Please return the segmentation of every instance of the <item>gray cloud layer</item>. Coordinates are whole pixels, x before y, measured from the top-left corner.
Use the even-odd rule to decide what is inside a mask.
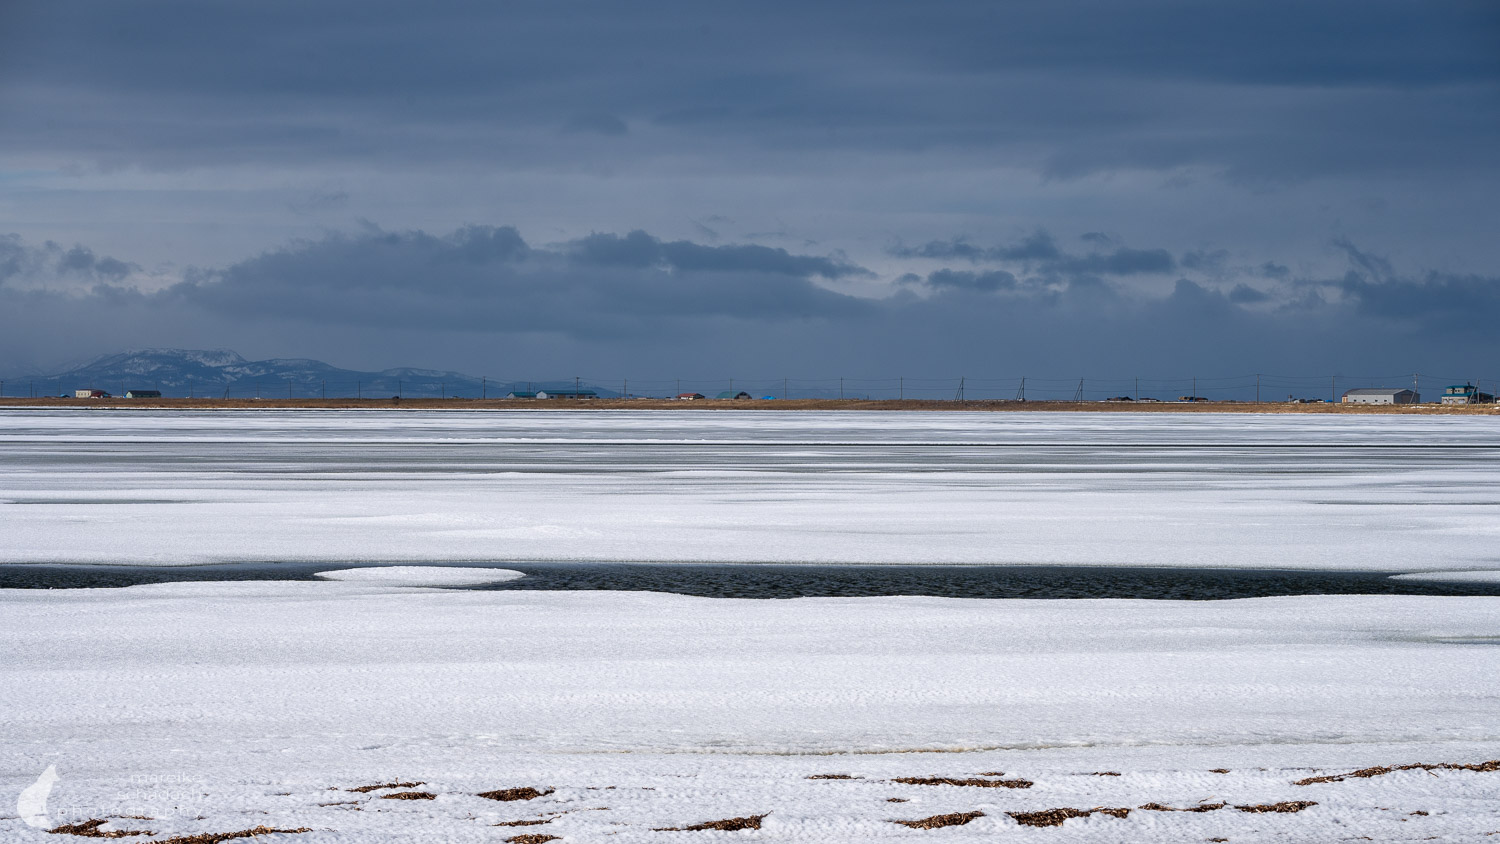
[[[218,346],[249,344],[252,355],[292,342],[313,354],[435,366],[433,350],[448,346],[526,376],[585,366],[661,376],[685,369],[701,372],[889,373],[908,367],[944,372],[1120,373],[1247,370],[1258,366],[1295,372],[1456,369],[1484,360],[1500,310],[1500,278],[1440,274],[1403,276],[1386,261],[1345,242],[1351,268],[1342,277],[1267,282],[1254,265],[1242,271],[1259,285],[1177,277],[1182,262],[1167,255],[1144,263],[1167,282],[1158,295],[1135,286],[1140,264],[1116,255],[1155,255],[1159,250],[1115,249],[1092,258],[1034,246],[1056,240],[1041,232],[1017,246],[983,248],[982,260],[1007,265],[988,269],[943,268],[905,278],[895,294],[875,298],[839,292],[828,286],[869,272],[842,259],[761,247],[660,240],[646,233],[598,234],[549,246],[530,245],[513,228],[469,226],[444,236],[374,230],[304,242],[219,269],[192,270],[187,280],[155,293],[142,292],[98,269],[129,266],[82,250],[1,240],[0,268],[47,266],[59,278],[88,269],[88,283],[40,287],[11,270],[0,271],[0,305],[33,317],[6,342],[75,358],[123,346],[192,345],[202,336],[216,336]]]
[[[494,3],[487,0],[216,3],[158,0],[127,4],[24,0],[0,5],[0,233],[0,300],[9,323],[0,341],[0,372],[137,345],[236,346],[250,356],[311,355],[364,369],[409,363],[455,369],[777,369],[804,372],[982,368],[1031,370],[1466,367],[1493,354],[1480,327],[1495,322],[1500,243],[1493,235],[1500,175],[1500,5],[1484,0],[1130,0],[940,0],[930,3]],[[514,221],[517,228],[462,225],[472,221]]]

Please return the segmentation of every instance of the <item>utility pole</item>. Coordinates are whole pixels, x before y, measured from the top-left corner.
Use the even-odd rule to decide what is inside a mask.
[[[440,381],[440,399],[446,399],[446,385],[445,381]]]
[[[904,377],[898,377],[898,396],[900,400],[904,400]]]
[[[1256,374],[1256,404],[1260,403],[1260,374]]]
[[[1193,398],[1196,399],[1197,397],[1196,382],[1196,376],[1194,376],[1192,380],[1192,389],[1191,393]]]
[[[621,398],[628,398],[628,379],[622,379],[622,385]]]
[[[959,385],[955,397],[955,402],[963,402],[965,399],[965,377],[961,376]]]
[[[482,399],[487,399],[487,377],[482,377]]]
[[[1139,380],[1137,376],[1134,380],[1134,395],[1135,399],[1139,400]]]
[[[1080,379],[1079,384],[1075,393],[1074,400],[1076,402],[1083,402],[1084,379]]]
[[[357,398],[362,400],[362,381],[357,381]]]
[[[844,388],[843,384],[844,380],[843,377],[840,377],[839,382],[840,383],[839,390],[839,398],[842,400],[844,397]]]
[[[789,399],[789,391],[788,387],[789,379],[784,377],[783,382],[783,400]]]
[[[1336,376],[1331,376],[1331,403],[1337,403]]]
[[[1021,380],[1017,395],[1016,400],[1020,402],[1025,402],[1025,386],[1026,378],[1023,376]]]

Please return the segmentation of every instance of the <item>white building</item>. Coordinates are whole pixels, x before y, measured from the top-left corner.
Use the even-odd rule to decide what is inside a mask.
[[[1342,399],[1342,403],[1359,404],[1380,404],[1384,405],[1401,404],[1414,404],[1420,402],[1420,395],[1411,389],[1375,388],[1350,389],[1344,393]]]

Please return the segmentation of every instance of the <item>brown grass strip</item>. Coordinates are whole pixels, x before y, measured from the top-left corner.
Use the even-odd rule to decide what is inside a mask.
[[[286,829],[269,827],[262,825],[251,829],[222,833],[206,833],[175,837],[151,843],[152,844],[216,844],[223,841],[275,834],[293,834],[311,832],[312,828],[296,828]]]
[[[1139,810],[1169,812],[1183,812],[1200,813],[1220,810],[1226,807],[1227,803],[1200,804],[1196,806],[1181,808],[1177,808],[1154,802],[1139,806]]]
[[[1318,804],[1312,801],[1286,801],[1281,803],[1246,805],[1237,805],[1233,807],[1240,811],[1250,813],[1296,813]]]
[[[65,834],[83,837],[111,839],[138,836],[149,836],[155,834],[151,831],[137,830],[102,830],[98,828],[110,821],[102,819],[92,819],[74,824],[62,825],[47,831],[51,834]]]
[[[1121,819],[1128,817],[1131,809],[1122,807],[1095,807],[1089,810],[1061,807],[1034,812],[1007,812],[1008,815],[1022,825],[1037,827],[1061,826],[1068,818],[1084,817],[1098,813]]]
[[[401,788],[414,788],[426,784],[423,782],[390,782],[392,783],[370,785],[347,789],[345,790],[352,793],[367,793],[379,790]]]
[[[429,792],[417,791],[406,791],[383,795],[379,799],[392,800],[431,800],[435,799],[435,794]]]
[[[964,825],[979,817],[983,817],[985,813],[978,811],[971,812],[943,814],[915,820],[893,820],[894,823],[915,829],[931,829]]]
[[[1087,817],[1091,812],[1072,808],[1055,808],[1046,810],[1031,812],[1007,812],[1007,814],[1019,823],[1027,826],[1040,827],[1061,826],[1066,819],[1077,817]]]
[[[699,831],[716,830],[720,831],[757,830],[761,828],[761,823],[766,814],[752,816],[738,817],[701,823],[683,827],[657,828],[652,831]]]
[[[509,802],[530,800],[553,793],[553,789],[541,790],[531,787],[517,787],[490,791],[477,794],[477,797],[504,802]]]
[[[1022,779],[1005,780],[1001,779],[986,779],[972,778],[962,779],[942,777],[903,777],[892,779],[896,783],[912,785],[937,786],[945,785],[949,786],[1024,789],[1032,787],[1034,783],[1028,780]]]
[[[1434,771],[1439,770],[1462,770],[1476,772],[1491,772],[1500,771],[1500,760],[1492,760],[1481,763],[1471,764],[1440,763],[1436,764],[1417,763],[1397,766],[1378,766],[1341,774],[1310,777],[1292,783],[1299,786],[1343,781],[1348,778],[1369,778],[1399,771],[1414,770]]]

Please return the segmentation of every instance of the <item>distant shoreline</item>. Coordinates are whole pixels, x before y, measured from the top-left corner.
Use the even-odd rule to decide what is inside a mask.
[[[143,409],[214,410],[330,409],[345,410],[511,410],[582,409],[621,410],[902,411],[1222,413],[1454,415],[1500,415],[1500,404],[1476,405],[1378,405],[1315,403],[1210,401],[1206,402],[1046,401],[982,400],[969,401],[836,399],[748,400],[719,399],[683,400],[645,398],[633,399],[512,399],[415,398],[395,399],[220,399],[216,398],[110,399],[20,398],[0,397],[0,408],[119,410]]]

